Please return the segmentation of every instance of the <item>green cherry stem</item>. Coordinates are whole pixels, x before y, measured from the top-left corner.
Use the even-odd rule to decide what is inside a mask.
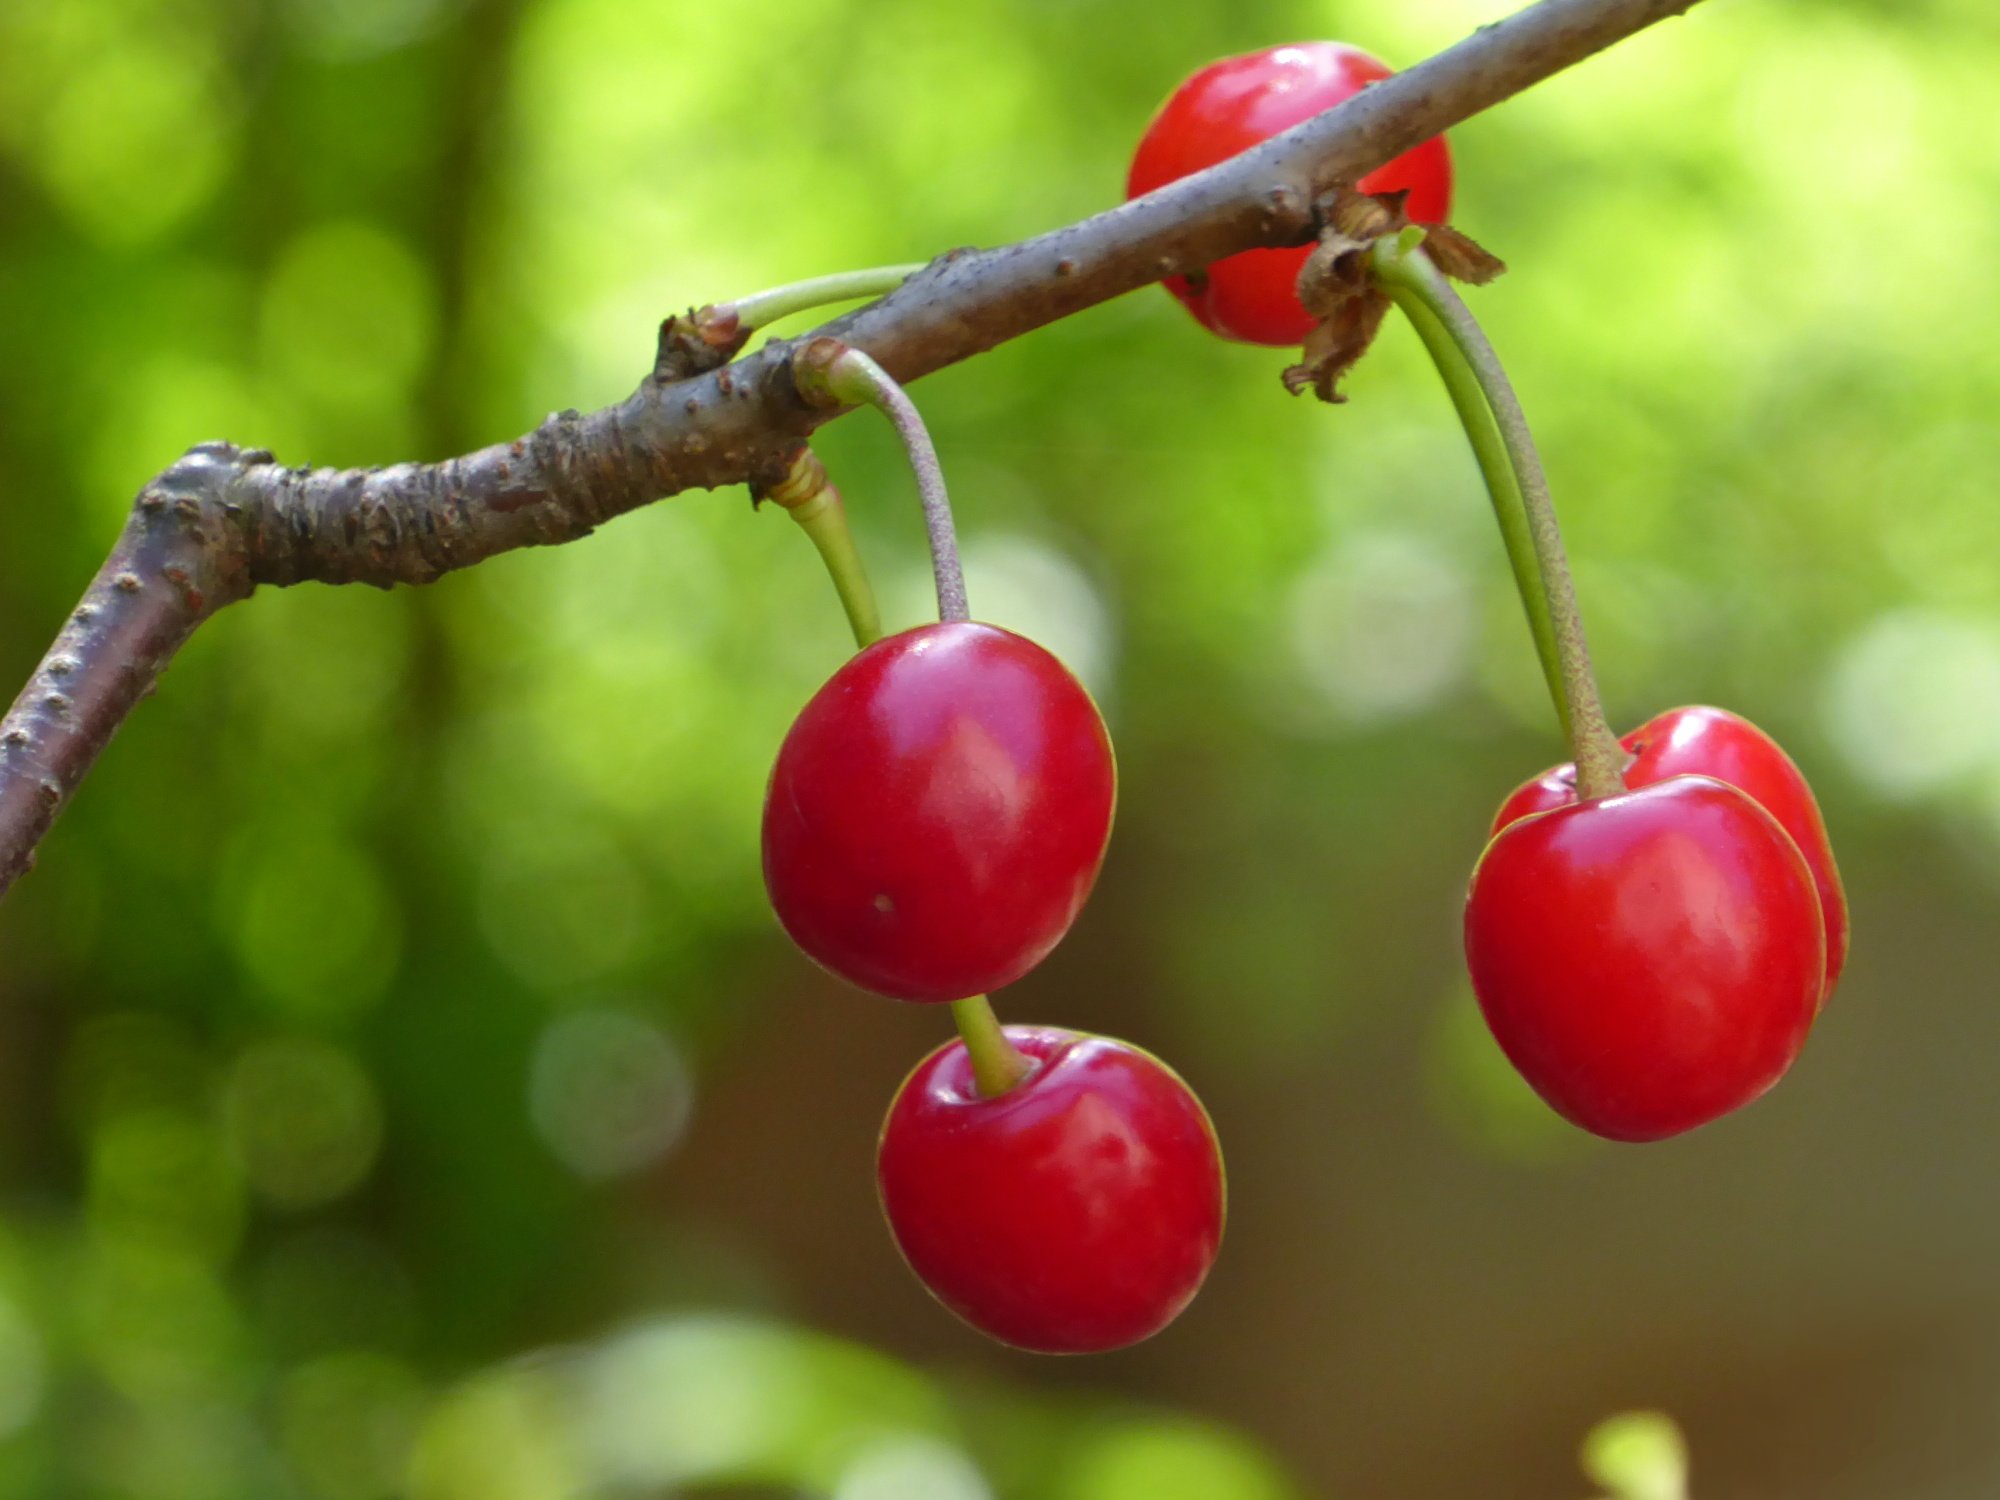
[[[718,316],[733,311],[742,329],[758,330],[789,315],[838,302],[877,298],[893,290],[925,265],[919,262],[840,272],[769,289],[714,307]]]
[[[1507,513],[1510,500],[1518,495],[1536,565],[1538,588],[1523,598],[1532,628],[1539,612],[1546,618],[1559,671],[1550,683],[1557,713],[1573,750],[1580,798],[1587,800],[1622,792],[1626,756],[1606,719],[1595,680],[1575,591],[1546,477],[1518,399],[1484,331],[1421,246],[1422,230],[1413,228],[1374,242],[1370,265],[1378,286],[1408,312],[1414,302],[1435,324],[1413,319],[1463,414],[1465,408],[1455,384],[1469,376],[1483,396],[1492,427],[1497,430],[1513,483],[1507,494],[1496,488],[1493,498],[1519,584],[1523,570]],[[1467,421],[1467,430],[1478,452],[1482,425]],[[1427,333],[1441,330],[1447,342],[1434,344]]]
[[[1541,572],[1522,494],[1501,435],[1482,390],[1468,362],[1459,355],[1448,331],[1420,298],[1402,286],[1386,286],[1386,290],[1401,308],[1432,358],[1458,414],[1488,488],[1501,535],[1551,698],[1555,705],[1565,739],[1570,735],[1569,710],[1553,623],[1541,581]]]
[[[1006,1092],[1024,1079],[1032,1069],[1032,1064],[1007,1038],[986,996],[976,995],[952,1002],[953,1016],[973,1069],[975,1081],[983,1097],[991,1098]]]
[[[858,648],[866,648],[883,634],[875,594],[849,527],[843,501],[817,456],[808,448],[800,448],[785,479],[759,496],[782,506],[814,543],[843,607]]]
[[[853,540],[838,490],[829,485],[824,494],[811,505],[794,511],[793,516],[817,548],[837,591],[858,647],[862,649],[880,639],[883,633],[876,601]]]
[[[970,618],[953,517],[938,455],[919,412],[900,384],[866,353],[829,338],[814,339],[794,360],[795,381],[806,398],[822,404],[874,405],[888,417],[903,443],[919,489],[927,529],[940,621],[963,622]]]

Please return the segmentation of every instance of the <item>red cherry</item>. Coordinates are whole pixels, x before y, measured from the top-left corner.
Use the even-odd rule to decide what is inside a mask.
[[[886,1117],[877,1154],[881,1202],[896,1242],[913,1271],[944,1305],[974,1327],[1007,1344],[1042,1353],[1097,1353],[1139,1342],[1166,1327],[1194,1297],[1218,1251],[1225,1217],[1224,1172],[1208,1114],[1182,1080],[1159,1060],[1124,1042],[1052,1028],[1007,1027],[1006,1036],[1035,1066],[1024,1080],[994,1098],[979,1094],[965,1046],[955,1041],[928,1056],[903,1083]]]
[[[810,700],[786,736],[769,781],[763,819],[763,868],[770,899],[786,931],[814,961],[862,988],[907,1001],[943,1002],[988,992],[1020,978],[1056,946],[1082,907],[1100,868],[1112,820],[1116,777],[1109,737],[1089,694],[1053,655],[1018,635],[982,623],[932,624],[880,640],[850,659]]]
[[[1833,991],[1847,955],[1849,926],[1845,895],[1821,815],[1811,790],[1797,766],[1767,734],[1743,718],[1719,708],[1695,706],[1665,711],[1623,737],[1621,743],[1634,758],[1623,776],[1628,788],[1636,789],[1681,774],[1706,775],[1740,789],[1770,813],[1794,840],[1812,873],[1820,900],[1826,937],[1827,958],[1822,1000]],[[1503,804],[1492,826],[1495,833],[1522,816],[1575,802],[1575,766],[1566,763],[1519,787]]]
[[[1128,175],[1127,198],[1133,198],[1226,159],[1345,100],[1393,71],[1369,54],[1338,42],[1322,41],[1276,47],[1215,62],[1194,73],[1167,99],[1142,136]],[[1248,250],[1213,264],[1202,275],[1168,277],[1164,283],[1208,330],[1233,340],[1276,346],[1299,346],[1316,325],[1295,296],[1295,281],[1311,247]],[[1376,194],[1408,189],[1407,212],[1417,222],[1438,223],[1448,215],[1453,172],[1445,139],[1434,137],[1358,180],[1359,190]]]
[[[1492,1032],[1515,1067],[1556,1111],[1588,1131],[1617,1140],[1648,1141],[1684,1132],[1752,1101],[1782,1077],[1802,1046],[1819,1004],[1825,957],[1820,904],[1809,869],[1791,837],[1750,796],[1709,777],[1681,775],[1603,799],[1569,804],[1509,824],[1488,844],[1473,874],[1465,912],[1465,944],[1473,985]]]

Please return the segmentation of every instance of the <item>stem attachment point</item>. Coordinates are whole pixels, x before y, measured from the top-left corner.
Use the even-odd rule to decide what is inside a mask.
[[[976,995],[952,1003],[953,1016],[973,1069],[975,1080],[983,1097],[991,1098],[1003,1094],[1027,1077],[1034,1065],[1007,1038],[986,996]]]

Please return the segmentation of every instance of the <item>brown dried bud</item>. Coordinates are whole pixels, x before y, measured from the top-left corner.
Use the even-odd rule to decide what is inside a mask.
[[[1426,226],[1424,250],[1443,273],[1455,280],[1474,285],[1486,285],[1506,270],[1505,263],[1468,237],[1447,225]]]
[[[1369,287],[1347,300],[1313,330],[1303,347],[1301,363],[1286,368],[1281,375],[1288,391],[1295,395],[1310,387],[1324,403],[1341,404],[1347,399],[1338,389],[1338,383],[1370,346],[1391,303],[1387,297]]]
[[[653,379],[662,384],[686,379],[726,365],[749,339],[751,330],[743,328],[733,305],[709,305],[689,311],[685,316],[671,317],[661,324]]]
[[[1376,286],[1369,269],[1370,250],[1377,240],[1398,234],[1410,226],[1404,192],[1374,195],[1342,191],[1319,203],[1323,224],[1319,240],[1298,274],[1297,293],[1306,310],[1321,321],[1304,345],[1301,362],[1281,372],[1286,388],[1295,395],[1310,388],[1325,402],[1343,403],[1337,384],[1368,350],[1389,307],[1390,298]],[[1425,225],[1424,247],[1441,270],[1456,279],[1482,285],[1504,270],[1504,264],[1467,237],[1444,225]]]

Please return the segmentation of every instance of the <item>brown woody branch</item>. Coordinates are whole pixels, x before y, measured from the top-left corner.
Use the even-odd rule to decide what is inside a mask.
[[[950,252],[887,297],[794,340],[773,341],[740,362],[705,371],[684,337],[623,403],[594,412],[555,414],[522,439],[438,463],[365,470],[285,469],[267,452],[214,443],[196,447],[145,487],[112,554],[0,727],[0,893],[31,865],[33,850],[113,733],[203,619],[268,583],[417,584],[517,547],[574,541],[608,518],[680,491],[776,478],[812,429],[835,416],[802,401],[789,374],[793,349],[823,333],[864,351],[905,383],[1095,304],[1248,248],[1302,243],[1315,233],[1320,197],[1428,138],[1655,22],[1689,9],[1697,0],[1544,0],[1280,136],[1213,168],[1075,224],[996,250]]]

